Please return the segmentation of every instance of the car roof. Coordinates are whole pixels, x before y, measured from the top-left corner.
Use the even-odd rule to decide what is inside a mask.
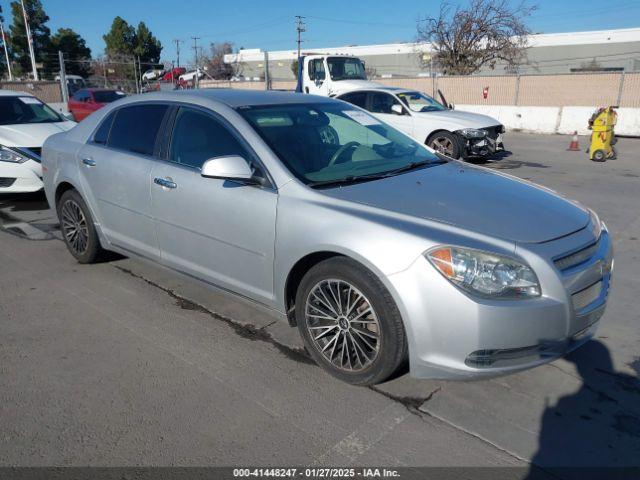
[[[338,95],[338,96],[342,96],[346,94],[361,91],[385,92],[394,94],[418,92],[418,90],[413,89],[409,89],[398,87],[379,86],[377,87],[369,87],[359,88],[347,91]]]
[[[8,90],[4,89],[0,89],[0,96],[26,96],[33,97],[34,95],[30,93],[21,91]]]
[[[172,101],[184,101],[188,98],[217,101],[226,105],[232,108],[236,108],[246,106],[262,106],[280,104],[323,103],[329,103],[335,101],[327,97],[298,93],[291,91],[268,91],[233,89],[212,88],[210,89],[202,89],[162,92],[156,92],[145,94],[141,96],[133,96],[128,98],[140,100],[148,98],[148,99]]]

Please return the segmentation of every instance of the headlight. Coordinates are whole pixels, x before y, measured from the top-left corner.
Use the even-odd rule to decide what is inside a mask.
[[[475,129],[469,128],[464,128],[466,129],[459,130],[459,133],[468,138],[482,138],[486,136],[487,132],[484,130]]]
[[[28,160],[28,157],[20,154],[13,150],[4,146],[0,145],[0,161],[16,163],[22,163]]]
[[[541,291],[537,277],[530,267],[516,260],[498,255],[470,249],[446,246],[437,248],[426,253],[427,258],[441,274],[455,285],[471,293],[485,297],[516,298],[540,297]]]

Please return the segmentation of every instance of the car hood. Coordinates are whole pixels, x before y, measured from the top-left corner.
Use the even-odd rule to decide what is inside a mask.
[[[586,227],[590,219],[589,211],[545,188],[482,168],[467,165],[454,161],[443,164],[383,179],[325,190],[321,192],[335,198],[367,205],[396,213],[440,222],[476,232],[516,242],[537,243],[555,239]]]
[[[41,147],[46,139],[50,136],[54,134],[67,131],[74,127],[77,123],[69,121],[64,122],[29,124],[4,125],[0,125],[0,144],[7,146],[26,147]]]
[[[337,81],[332,81],[330,88],[330,94],[335,95],[343,93],[348,91],[361,89],[374,88],[380,88],[382,85],[378,83],[365,80],[339,80]]]
[[[422,112],[414,113],[416,119],[423,118],[431,123],[435,120],[451,131],[458,130],[464,128],[481,128],[498,125],[501,123],[494,118],[489,116],[470,112],[454,110],[445,110],[434,112]]]

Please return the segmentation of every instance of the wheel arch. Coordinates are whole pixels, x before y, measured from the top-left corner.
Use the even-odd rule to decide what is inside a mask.
[[[78,189],[70,182],[66,180],[62,180],[56,187],[54,196],[54,200],[55,204],[52,208],[57,209],[58,202],[64,193],[70,190],[74,190],[78,191]]]

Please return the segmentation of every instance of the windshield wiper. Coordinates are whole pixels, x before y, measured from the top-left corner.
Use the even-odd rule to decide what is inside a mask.
[[[363,175],[359,176],[355,176],[351,175],[337,179],[309,182],[307,185],[311,187],[327,186],[342,185],[346,185],[369,181],[373,180],[387,177],[387,172],[382,172],[382,173]]]
[[[325,186],[342,185],[347,185],[379,179],[386,178],[425,166],[434,166],[448,162],[444,159],[440,159],[436,161],[432,160],[413,162],[400,168],[388,171],[372,174],[357,176],[352,175],[336,179],[320,181],[310,182],[307,184],[311,187]]]
[[[409,171],[425,166],[433,166],[442,164],[447,162],[447,160],[439,158],[438,160],[429,160],[412,162],[409,164],[394,170],[389,171],[385,172],[384,177],[394,176],[395,175]]]

